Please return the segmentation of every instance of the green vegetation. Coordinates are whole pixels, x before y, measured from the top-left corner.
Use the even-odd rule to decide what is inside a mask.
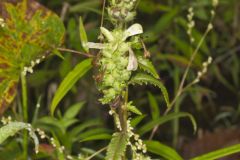
[[[155,159],[178,160],[188,159],[197,160],[210,160],[222,158],[231,159],[238,159],[240,150],[238,137],[240,132],[238,125],[240,118],[240,67],[239,46],[240,34],[239,25],[240,21],[239,12],[240,3],[236,0],[200,0],[186,1],[169,0],[160,2],[156,0],[70,0],[66,1],[56,0],[47,1],[21,0],[14,2],[10,0],[2,0],[0,4],[0,110],[1,117],[0,136],[0,159],[9,160],[25,160],[30,159],[43,160],[102,160],[146,160]]]

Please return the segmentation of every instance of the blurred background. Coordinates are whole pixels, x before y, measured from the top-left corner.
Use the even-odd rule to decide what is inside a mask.
[[[187,82],[191,82],[197,77],[197,72],[202,70],[202,64],[210,56],[214,59],[201,81],[190,88],[182,95],[174,106],[172,112],[188,112],[194,116],[198,125],[198,132],[194,134],[191,122],[187,119],[175,119],[160,126],[155,135],[154,139],[174,148],[186,159],[207,152],[240,142],[240,130],[239,126],[240,114],[240,0],[219,0],[219,5],[216,10],[216,15],[213,21],[214,30],[209,33],[200,49],[187,77]],[[67,95],[60,104],[57,119],[49,116],[49,106],[53,96],[59,84],[67,74],[78,63],[85,58],[75,54],[63,52],[64,60],[56,56],[52,56],[35,68],[35,73],[28,76],[30,118],[33,125],[55,135],[66,148],[67,152],[75,155],[80,151],[85,155],[107,145],[113,131],[113,118],[108,114],[109,106],[102,106],[98,101],[100,95],[96,88],[92,75],[96,72],[93,70],[86,76],[79,81]],[[161,80],[167,88],[171,99],[173,99],[192,53],[191,50],[195,48],[203,35],[210,21],[212,5],[212,0],[169,0],[165,1],[155,0],[140,0],[137,10],[138,14],[135,21],[143,25],[144,31],[143,38],[151,54],[151,59],[159,74]],[[82,16],[89,41],[94,42],[98,41],[103,1],[99,0],[39,0],[43,5],[60,15],[66,27],[66,34],[64,48],[82,51],[79,35],[79,16]],[[130,100],[145,114],[141,116],[133,116],[136,127],[136,132],[141,131],[141,127],[157,118],[162,116],[166,107],[160,90],[152,86],[135,86],[130,88]],[[10,140],[0,150],[0,159],[8,160],[16,158],[22,153],[15,140]],[[195,26],[193,30],[193,36],[195,40],[191,45],[187,32],[187,15],[189,7],[193,7]],[[46,144],[41,144],[47,146],[43,147],[43,154],[35,159],[47,159],[51,156],[51,147]],[[16,112],[14,105],[7,114],[12,115],[17,119],[21,119],[20,113]],[[148,139],[151,132],[141,132],[142,139]],[[103,25],[112,28],[105,17]],[[35,109],[38,102],[41,104],[39,109]],[[32,113],[38,112],[36,119]],[[68,118],[64,117],[64,113],[68,113]],[[235,158],[231,157],[225,159],[237,159],[235,154]]]

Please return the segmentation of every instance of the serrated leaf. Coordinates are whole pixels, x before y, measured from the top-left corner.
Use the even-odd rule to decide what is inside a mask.
[[[0,128],[0,144],[2,144],[8,137],[13,136],[18,132],[23,129],[28,129],[29,127],[30,126],[26,123],[20,122],[10,122],[10,123]],[[35,150],[38,151],[39,142],[37,137],[35,133],[33,131],[29,131],[30,135],[33,139],[35,144]]]
[[[144,141],[145,145],[146,143],[147,149],[148,151],[155,154],[160,156],[168,160],[183,160],[183,158],[172,148],[161,143],[157,141]]]
[[[140,84],[140,85],[144,83],[149,84],[151,84],[158,87],[158,89],[159,87],[164,97],[165,101],[167,105],[167,107],[170,105],[168,93],[166,88],[165,87],[162,83],[162,82],[156,79],[150,75],[145,74],[141,73],[139,73],[137,74],[131,78],[130,82],[128,83],[133,84]]]
[[[92,59],[86,59],[78,64],[64,79],[61,83],[59,87],[56,92],[51,104],[50,108],[51,110],[51,114],[53,115],[56,108],[59,103],[62,99],[67,93],[82,76],[83,76],[91,69],[92,65]]]
[[[177,118],[187,117],[191,120],[193,127],[195,133],[197,129],[197,125],[196,122],[194,118],[191,114],[183,112],[178,112],[180,113],[172,113],[167,115],[151,121],[142,126],[138,131],[139,134],[142,135],[153,129],[154,127],[162,124],[169,121]]]
[[[83,23],[81,16],[79,19],[79,30],[81,42],[82,46],[85,52],[86,51],[88,53],[89,53],[89,49],[88,44],[87,46],[88,40],[87,36]]]
[[[137,114],[138,115],[142,115],[141,111],[135,106],[134,106],[130,104],[127,105],[127,110],[132,112],[133,113]]]
[[[121,158],[125,153],[127,145],[127,140],[128,138],[127,134],[119,132],[115,133],[114,133],[111,141],[108,147],[107,152],[106,160],[121,160]]]
[[[137,57],[138,63],[140,68],[152,75],[154,78],[159,79],[159,76],[155,68],[150,60],[142,57],[143,56],[139,56]]]

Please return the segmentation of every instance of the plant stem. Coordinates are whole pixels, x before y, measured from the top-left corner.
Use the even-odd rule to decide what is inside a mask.
[[[67,52],[74,53],[88,57],[94,57],[94,56],[88,53],[85,53],[73,50],[64,48],[56,48],[60,51]]]
[[[21,75],[21,79],[22,95],[22,104],[23,114],[23,118],[24,122],[28,123],[28,111],[27,96],[27,88],[26,77],[22,72]],[[24,131],[23,144],[23,155],[24,159],[28,160],[28,132],[26,131]]]
[[[127,131],[127,117],[128,119],[127,111],[128,95],[128,90],[127,88],[124,94],[124,100],[123,105],[119,106],[119,117],[121,125],[122,131],[124,133],[128,132]]]
[[[119,105],[119,118],[122,130],[121,129],[122,134],[127,134],[127,127],[128,129],[127,123],[128,115],[127,111],[128,95],[128,87],[127,87],[125,92],[124,95],[124,100],[123,105],[122,103],[120,107]],[[122,160],[125,160],[126,159],[126,155],[125,153],[123,157],[122,155]]]
[[[182,80],[181,80],[179,88],[175,97],[172,101],[167,109],[164,113],[164,115],[167,115],[170,110],[171,110],[173,106],[181,95],[185,89],[184,86],[185,82],[191,66],[201,46],[204,41],[210,30],[208,29],[207,29],[204,34],[197,46],[192,55],[189,62],[187,67],[184,73]]]

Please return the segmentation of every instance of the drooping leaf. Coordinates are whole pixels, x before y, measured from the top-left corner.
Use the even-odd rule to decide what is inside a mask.
[[[210,160],[222,158],[229,155],[236,153],[239,153],[240,151],[240,144],[235,144],[237,145],[231,145],[233,146],[226,147],[222,149],[221,149],[208,153],[205,154],[191,159],[192,160]]]
[[[89,53],[89,49],[88,44],[87,46],[88,40],[87,36],[83,23],[81,16],[79,19],[79,30],[81,43],[84,50],[85,51],[88,53]]]
[[[22,122],[10,122],[10,123],[0,128],[0,144],[2,144],[8,137],[13,136],[18,132],[21,130],[26,129],[32,128],[27,124]],[[31,137],[33,138],[35,145],[35,150],[38,151],[39,142],[37,137],[35,133],[31,130],[29,132]]]
[[[162,82],[156,79],[150,75],[145,74],[141,73],[139,73],[137,74],[131,78],[130,82],[128,83],[133,84],[138,84],[142,85],[143,83],[147,84],[151,84],[158,87],[158,89],[159,87],[164,97],[165,101],[168,107],[170,105],[169,100],[169,98],[167,90],[163,84],[162,83]]]
[[[161,143],[157,141],[144,141],[145,145],[146,143],[147,149],[148,151],[155,154],[160,156],[168,160],[183,160],[183,158],[172,148]]]
[[[159,76],[155,68],[150,60],[142,57],[143,56],[139,56],[137,57],[138,63],[140,68],[152,75],[154,78],[159,79]]]
[[[91,61],[92,63],[92,59],[87,59],[78,64],[64,79],[61,83],[59,87],[56,92],[51,104],[50,108],[51,110],[51,114],[53,115],[56,108],[59,103],[62,99],[74,85],[76,82],[90,70],[92,66]]]
[[[196,122],[194,118],[191,114],[183,112],[178,112],[180,113],[172,113],[167,115],[151,121],[142,126],[138,131],[139,134],[142,135],[151,130],[156,126],[160,125],[171,120],[178,118],[186,117],[190,118],[191,121],[193,126],[194,132],[196,132],[197,126]]]
[[[42,59],[42,57],[55,48],[62,44],[64,35],[64,26],[59,17],[55,14],[49,10],[40,5],[38,2],[30,0],[21,0],[13,2],[9,0],[0,1],[0,18],[4,19],[4,27],[0,27],[0,114],[2,114],[8,106],[13,100],[16,94],[16,89],[20,74],[24,66],[31,66],[32,61],[34,62],[38,59]]]
[[[127,138],[128,140],[127,134],[118,132],[116,133],[114,133],[111,141],[108,147],[107,152],[106,160],[121,160],[121,158],[124,154],[126,150],[127,144]]]

